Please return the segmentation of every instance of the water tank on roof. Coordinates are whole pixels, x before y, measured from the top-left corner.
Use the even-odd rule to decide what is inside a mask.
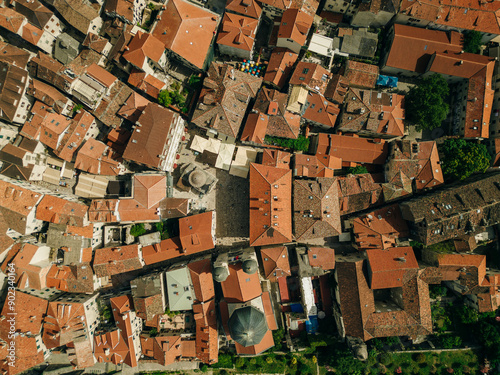
[[[190,174],[188,179],[191,186],[199,188],[203,186],[206,182],[206,174],[199,170],[196,170],[191,173]]]

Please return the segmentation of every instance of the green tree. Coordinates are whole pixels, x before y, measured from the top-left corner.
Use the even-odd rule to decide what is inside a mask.
[[[462,180],[468,177],[475,172],[485,172],[488,167],[489,167],[491,158],[485,145],[472,141],[466,141],[462,139],[447,139],[443,144],[438,147],[441,154],[442,168],[445,177],[452,179],[457,179]]]
[[[353,167],[349,168],[348,173],[351,174],[361,174],[368,173],[368,171],[366,167],[364,166],[355,166],[357,167]]]
[[[174,90],[176,91],[171,91],[169,94],[172,101],[172,104],[178,105],[179,103],[180,105],[184,104],[184,98],[181,93],[180,94],[178,90]]]
[[[406,96],[405,101],[405,111],[407,120],[415,124],[416,128],[422,130],[431,130],[440,127],[442,122],[447,116],[449,109],[449,105],[445,101],[449,93],[449,88],[445,79],[440,74],[435,74],[421,80],[419,84],[413,87]]]
[[[459,307],[456,311],[456,313],[462,324],[471,324],[477,322],[478,318],[478,314],[477,310],[474,309],[469,306],[464,304]]]
[[[282,343],[285,332],[283,328],[281,328],[272,332],[275,345],[276,346],[274,346],[276,350],[280,350],[282,346]]]
[[[482,44],[481,41],[482,37],[482,33],[479,32],[474,30],[472,30],[464,32],[463,37],[463,47],[465,52],[473,53],[476,54],[480,52],[480,48]]]
[[[238,368],[240,368],[244,367],[245,363],[245,362],[244,358],[240,357],[239,356],[236,360],[235,365]]]
[[[208,370],[208,366],[205,364],[203,364],[200,369],[201,369],[202,372],[207,372]]]
[[[137,223],[139,224],[134,224],[131,228],[130,233],[132,236],[137,237],[143,235],[146,231],[143,223]]]
[[[166,107],[170,106],[172,103],[172,99],[169,91],[167,90],[161,90],[158,96],[158,102],[162,105]]]

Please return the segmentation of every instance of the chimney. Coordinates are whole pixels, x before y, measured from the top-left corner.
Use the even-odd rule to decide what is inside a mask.
[[[462,60],[460,60],[459,65],[463,65],[464,61]]]

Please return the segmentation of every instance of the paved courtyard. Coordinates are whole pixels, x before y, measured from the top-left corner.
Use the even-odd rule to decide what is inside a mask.
[[[218,180],[216,197],[217,227],[216,233],[218,245],[222,245],[226,246],[248,240],[249,232],[249,180],[231,175],[226,171],[217,169],[216,176]]]

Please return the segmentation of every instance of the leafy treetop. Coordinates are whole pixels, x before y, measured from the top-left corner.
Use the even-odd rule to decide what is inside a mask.
[[[442,166],[443,173],[447,178],[462,180],[468,177],[475,172],[485,172],[488,167],[489,167],[491,158],[485,145],[472,141],[468,141],[461,139],[447,139],[443,144],[438,147],[441,154]]]
[[[418,130],[431,130],[440,127],[442,122],[447,116],[449,109],[449,105],[445,101],[449,93],[448,83],[441,75],[435,74],[421,80],[419,84],[411,88],[405,99],[406,113],[406,119],[414,124]]]

